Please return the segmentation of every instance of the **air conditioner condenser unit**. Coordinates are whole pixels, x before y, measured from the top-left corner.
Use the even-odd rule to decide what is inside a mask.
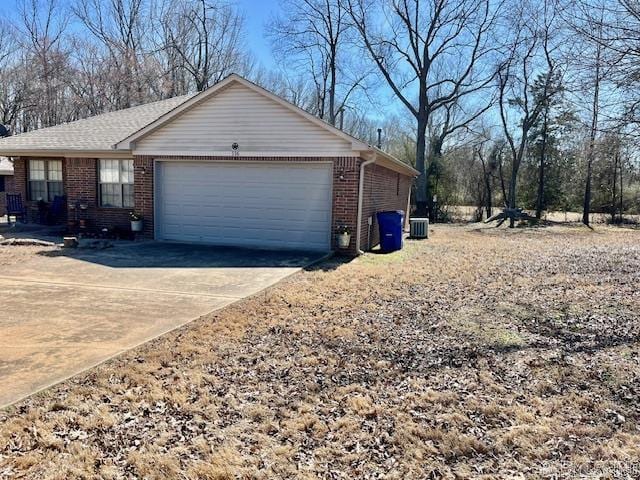
[[[428,238],[429,220],[428,218],[410,218],[410,237],[419,239],[420,238]]]

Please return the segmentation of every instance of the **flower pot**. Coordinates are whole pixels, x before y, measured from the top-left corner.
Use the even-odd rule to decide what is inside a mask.
[[[143,220],[138,220],[136,221],[131,221],[131,228],[132,232],[141,232],[143,229]]]
[[[349,248],[350,242],[350,238],[351,238],[350,234],[346,233],[341,233],[343,234],[338,234],[336,235],[337,239],[338,247],[342,249],[344,249]]]

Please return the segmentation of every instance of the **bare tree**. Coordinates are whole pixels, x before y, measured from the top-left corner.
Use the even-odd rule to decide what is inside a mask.
[[[64,75],[67,65],[67,53],[63,51],[61,43],[68,24],[68,17],[59,0],[23,0],[19,7],[21,42],[35,64],[35,70],[40,84],[38,101],[40,108],[37,114],[36,126],[51,126],[64,120],[61,110],[63,91],[65,87]]]
[[[270,22],[268,30],[275,52],[284,62],[293,63],[308,74],[315,86],[315,94],[316,104],[313,112],[331,124],[336,126],[340,114],[344,112],[352,95],[360,88],[370,72],[368,68],[354,68],[353,55],[348,50],[351,43],[352,29],[348,17],[339,0],[281,0],[281,10],[286,13]]]
[[[463,111],[453,120],[454,107],[461,104],[464,99],[488,88],[494,79],[495,71],[484,66],[494,48],[489,36],[495,21],[494,3],[487,0],[386,0],[382,2],[373,2],[366,0],[345,0],[345,5],[362,41],[363,46],[396,96],[416,119],[416,167],[420,172],[417,183],[416,200],[419,214],[432,213],[429,179],[430,169],[426,168],[427,148],[426,130],[435,113],[444,112],[441,133],[429,144],[429,165],[441,154],[442,144],[447,136],[465,127],[488,109],[492,102],[479,100],[471,110]]]
[[[477,142],[474,146],[474,153],[480,161],[482,178],[483,195],[481,197],[484,203],[477,206],[485,209],[486,218],[490,218],[493,214],[493,205],[495,197],[494,190],[494,177],[498,166],[499,144],[492,142],[485,133]]]
[[[98,40],[106,53],[105,58],[100,60],[106,63],[109,68],[106,72],[109,76],[113,91],[111,97],[114,108],[125,108],[143,102],[145,98],[145,85],[141,72],[142,58],[144,54],[145,14],[145,0],[77,0],[73,10],[86,29]]]
[[[581,54],[579,60],[573,63],[578,71],[580,96],[583,96],[585,92],[590,92],[590,101],[588,119],[588,137],[586,149],[586,169],[584,189],[582,223],[588,226],[590,222],[592,191],[593,166],[595,155],[596,140],[600,129],[601,96],[602,86],[605,76],[611,75],[611,68],[606,65],[605,48],[615,48],[613,39],[606,39],[605,34],[605,15],[608,7],[602,2],[591,3],[587,2],[578,2],[569,23],[577,38],[581,40]],[[616,59],[610,63],[617,63]]]
[[[168,2],[164,5],[161,20],[162,37],[164,41],[163,48],[172,56],[171,69],[186,69],[195,85],[196,90],[202,91],[234,71],[241,73],[249,68],[249,59],[242,49],[243,19],[230,4],[200,0],[179,0]]]
[[[0,125],[9,126],[11,130],[15,130],[15,121],[19,112],[23,107],[25,93],[23,88],[18,87],[16,71],[11,61],[19,47],[18,47],[15,36],[10,24],[0,18],[0,121]]]
[[[97,60],[102,58],[99,45],[81,36],[77,36],[71,40],[72,56],[74,63],[74,74],[69,81],[69,87],[71,91],[71,102],[74,106],[79,117],[99,114],[111,110],[116,102],[113,97],[114,91],[119,93],[119,88],[113,85],[113,78],[111,74],[111,65]]]
[[[504,135],[511,152],[511,170],[507,201],[510,224],[513,228],[515,221],[514,212],[517,205],[517,183],[520,167],[526,154],[530,132],[547,108],[552,97],[558,90],[554,83],[557,65],[552,56],[552,48],[550,41],[556,16],[548,0],[537,11],[532,4],[522,2],[511,16],[513,23],[510,27],[515,37],[508,48],[507,58],[498,68],[499,111]]]
[[[301,108],[310,112],[314,112],[315,97],[314,92],[315,88],[311,80],[308,79],[307,75],[301,74],[296,75],[278,70],[268,70],[263,67],[261,67],[252,72],[251,78],[253,82],[274,93],[284,98],[291,103]]]
[[[15,35],[13,34],[11,25],[5,19],[0,19],[0,69],[4,68],[10,56],[15,53],[17,46]]]
[[[593,91],[591,110],[591,118],[587,150],[587,167],[583,206],[582,223],[588,226],[590,223],[591,197],[592,193],[592,177],[595,143],[598,128],[600,104],[600,97],[602,62],[602,46],[598,43],[595,44],[595,55]]]

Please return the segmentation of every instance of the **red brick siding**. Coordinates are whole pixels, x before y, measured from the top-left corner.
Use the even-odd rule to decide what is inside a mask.
[[[97,229],[118,227],[125,229],[129,228],[129,214],[132,209],[124,208],[103,208],[99,206],[98,189],[98,171],[97,158],[66,158],[65,162],[67,166],[67,173],[65,189],[67,197],[70,219],[80,218],[88,220],[88,227]],[[79,202],[88,205],[87,209],[76,212],[75,208]]]
[[[97,206],[96,183],[97,179],[96,166],[96,160],[89,158],[69,158],[65,160],[67,172],[65,187],[65,193],[67,196],[68,214],[68,218],[72,220],[81,219],[87,220],[90,226],[95,223],[97,216]],[[85,210],[75,210],[79,204],[85,204],[89,207]]]
[[[4,179],[4,191],[7,192],[13,192],[14,190],[14,176],[12,175],[3,175]]]
[[[351,248],[346,252],[354,255],[357,251],[355,244],[355,233],[357,221],[357,208],[360,158],[351,157],[238,157],[174,156],[136,156],[134,163],[136,167],[136,211],[143,214],[145,219],[145,235],[153,236],[153,159],[220,161],[263,161],[294,162],[317,161],[332,162],[333,169],[332,243],[335,248],[335,233],[339,225],[347,225],[352,231]],[[141,172],[144,165],[147,173],[143,176]]]
[[[13,190],[6,189],[8,193],[18,194],[18,193],[22,195],[23,200],[27,200],[27,185],[26,181],[27,177],[27,166],[26,168],[27,160],[28,159],[20,157],[14,159],[14,175]]]
[[[134,159],[134,181],[135,211],[143,216],[143,236],[147,238],[154,238],[154,163],[152,157],[136,156]]]
[[[337,248],[336,243],[335,234],[339,226],[344,225],[348,227],[351,233],[351,239],[350,248],[344,253],[357,254],[356,239],[359,177],[360,165],[362,160],[358,158],[335,159],[333,166],[333,206],[332,237],[332,244],[335,250]]]
[[[412,182],[412,178],[376,164],[365,166],[364,179],[364,186],[360,249],[367,250],[379,244],[379,232],[375,213],[382,211],[395,210],[405,211],[405,218]],[[369,231],[368,217],[372,217],[372,224]]]

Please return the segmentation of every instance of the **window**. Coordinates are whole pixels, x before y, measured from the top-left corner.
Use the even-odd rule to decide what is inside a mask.
[[[101,159],[99,162],[99,172],[100,204],[102,207],[125,208],[134,208],[134,175],[133,160],[119,160]]]
[[[2,175],[0,175],[0,193],[3,192],[5,192],[5,177]]]
[[[64,191],[63,185],[62,166],[62,160],[29,160],[29,198],[33,201],[39,201],[52,202],[55,196],[62,196]]]

